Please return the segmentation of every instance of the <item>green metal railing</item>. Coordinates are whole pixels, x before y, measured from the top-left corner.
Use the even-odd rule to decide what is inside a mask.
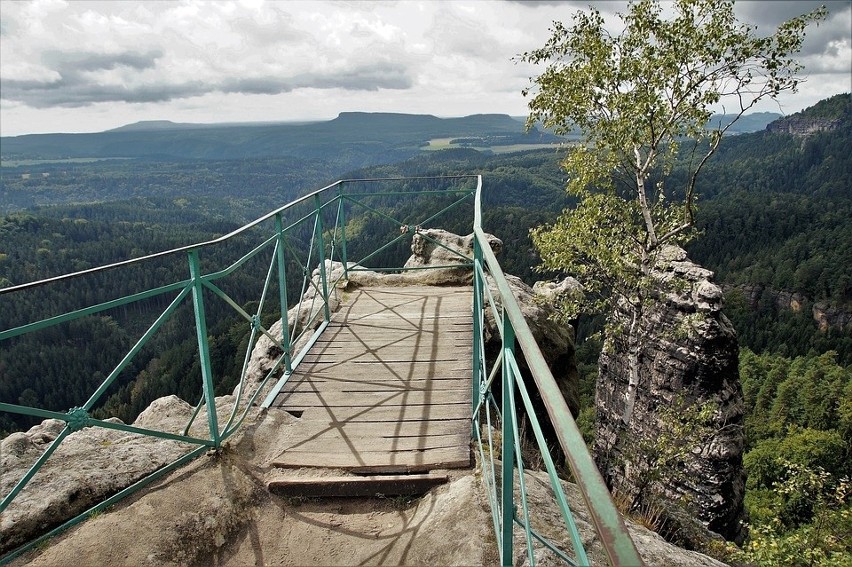
[[[615,566],[635,566],[643,564],[575,423],[569,409],[521,311],[482,228],[480,179],[475,202],[474,283],[473,434],[477,443],[482,476],[489,495],[496,538],[499,546],[501,566],[514,565],[514,536],[516,525],[523,530],[528,564],[535,566],[534,541],[539,543],[570,565],[590,565],[538,419],[547,418],[552,422],[572,475],[585,501],[594,527],[610,563]],[[573,553],[573,557],[558,545],[546,539],[532,527],[534,513],[528,504],[515,393],[516,389],[520,395],[566,529]],[[500,336],[500,352],[489,370],[485,354],[485,314],[491,312]],[[520,347],[539,395],[547,411],[547,416],[537,416],[531,400],[530,392],[516,359],[516,347]],[[519,483],[520,512],[516,504],[515,478]],[[500,402],[492,392],[499,383]],[[499,441],[494,440],[499,430]],[[487,439],[483,441],[483,428]]]
[[[64,412],[1,401],[0,413],[63,421],[64,427],[36,461],[0,500],[0,515],[7,511],[71,433],[91,426],[186,443],[187,454],[37,538],[0,558],[3,565],[32,547],[100,511],[201,454],[218,448],[238,430],[262,391],[275,377],[279,378],[265,402],[267,407],[330,321],[330,302],[338,284],[356,270],[400,271],[399,267],[374,266],[372,261],[404,249],[414,235],[461,205],[472,206],[475,189],[475,176],[452,176],[439,178],[355,179],[337,182],[294,201],[230,233],[210,241],[20,285],[0,289],[0,298],[8,307],[22,295],[53,286],[61,287],[88,277],[107,282],[109,275],[126,268],[158,269],[167,261],[184,258],[188,276],[145,290],[7,328],[7,322],[0,322],[0,348],[19,338],[84,318],[100,316],[156,299],[167,305],[115,366],[104,372],[105,378],[81,405]],[[192,304],[202,396],[180,434],[99,419],[92,415],[125,370],[186,303]],[[214,376],[207,315],[213,301],[242,320],[249,337],[242,370],[235,391],[233,405],[222,425],[215,392],[223,377]],[[383,223],[395,237],[352,261],[352,239],[347,240],[347,219],[355,213],[370,214],[374,223]],[[251,395],[246,381],[251,353],[261,335],[267,337],[282,354]],[[244,306],[253,302],[239,301],[225,290],[229,278],[245,270],[266,270],[262,288],[256,298],[257,307],[250,313]],[[384,202],[393,199],[417,203],[406,216],[397,215]],[[261,321],[272,312],[285,322],[276,336]],[[216,258],[236,248],[249,250],[222,267]],[[326,260],[342,262],[343,272],[332,282]],[[204,411],[207,419],[202,434],[194,420]],[[423,198],[441,207],[432,215]],[[301,285],[296,293],[287,286],[301,279]],[[295,315],[287,308],[295,302]]]
[[[91,277],[106,283],[113,271],[161,266],[164,261],[185,261],[185,275],[139,291],[12,326],[0,321],[0,349],[22,336],[153,301],[165,306],[116,364],[104,372],[105,378],[80,405],[64,412],[0,401],[0,413],[63,421],[63,429],[28,470],[0,500],[0,515],[9,509],[71,433],[86,427],[97,427],[185,443],[185,455],[0,558],[2,565],[47,539],[124,498],[209,450],[216,450],[238,430],[254,405],[269,405],[330,321],[332,299],[338,288],[355,271],[366,270],[399,272],[413,234],[431,240],[422,230],[439,222],[451,222],[450,212],[469,206],[474,211],[475,258],[447,248],[474,271],[473,435],[477,441],[503,566],[512,564],[512,537],[517,524],[526,536],[529,563],[534,565],[533,539],[548,547],[570,564],[587,564],[587,559],[532,406],[528,389],[515,358],[515,343],[520,346],[574,476],[584,496],[603,545],[613,565],[636,565],[641,562],[514,298],[482,231],[480,206],[481,176],[463,176],[342,180],[304,196],[218,239],[0,290],[0,300],[14,301],[16,296]],[[99,419],[93,415],[109,393],[124,380],[135,359],[152,346],[154,338],[189,306],[194,323],[201,396],[182,432],[163,431]],[[523,474],[518,474],[522,512],[516,510],[513,486],[516,471],[523,472],[515,397],[516,388],[528,414],[568,530],[574,558],[540,536],[531,525]],[[207,314],[222,309],[241,320],[249,340],[230,408],[217,407],[216,388],[224,378],[214,375]],[[266,337],[282,353],[252,392],[247,381],[251,353],[261,337]],[[489,368],[484,353],[484,315],[487,308],[495,315],[503,344],[499,357]],[[239,287],[232,279],[251,269],[263,283],[252,301],[237,297]],[[493,431],[501,431],[501,468],[498,482]],[[379,241],[368,237],[364,233],[380,224],[390,228]],[[263,320],[283,320],[280,332],[273,333]],[[495,384],[502,384],[501,403],[497,403],[491,390]],[[328,267],[338,260],[343,268],[335,277]],[[204,411],[207,423],[194,424]],[[430,266],[407,269],[433,269],[451,266]],[[270,390],[262,403],[259,397],[264,390]],[[236,255],[230,262],[220,257]]]

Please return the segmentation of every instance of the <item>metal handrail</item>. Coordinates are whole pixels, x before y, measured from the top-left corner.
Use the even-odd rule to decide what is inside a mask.
[[[481,177],[478,182],[475,201],[474,233],[475,237],[474,280],[474,373],[474,423],[485,412],[490,425],[490,406],[494,404],[502,418],[500,504],[496,502],[497,489],[493,455],[493,440],[489,440],[488,448],[492,455],[491,468],[482,478],[494,480],[491,490],[496,536],[500,547],[502,565],[513,565],[513,525],[519,523],[524,526],[529,561],[533,566],[532,539],[543,539],[531,531],[524,493],[522,489],[523,518],[518,518],[514,502],[514,467],[519,468],[519,477],[523,483],[523,464],[518,451],[518,430],[514,397],[515,385],[519,389],[556,496],[574,547],[575,561],[563,556],[571,564],[589,564],[568,506],[515,357],[515,345],[519,346],[552,423],[571,472],[587,506],[593,524],[611,564],[615,566],[642,566],[642,561],[604,482],[589,452],[567,405],[512,292],[482,228],[481,196],[482,186]],[[502,365],[502,404],[497,404],[486,385],[492,382],[485,365],[483,332],[485,303],[489,303],[494,313],[501,312],[497,324],[501,338],[501,358],[494,366]],[[486,282],[486,270],[496,288],[500,301],[499,311]],[[485,468],[487,463],[477,427],[474,432],[480,442],[480,456]]]
[[[129,266],[145,266],[153,260],[187,254],[189,277],[159,287],[104,301],[62,314],[0,330],[0,345],[9,339],[156,297],[170,297],[169,304],[109,373],[84,405],[62,412],[0,402],[0,412],[59,420],[65,423],[64,428],[8,494],[0,494],[0,513],[7,509],[70,434],[86,427],[98,427],[182,442],[195,447],[178,459],[36,539],[0,558],[1,566],[25,551],[159,478],[179,465],[212,449],[217,449],[239,428],[261,392],[274,377],[280,376],[274,390],[279,390],[329,323],[331,295],[337,282],[330,282],[325,260],[342,261],[345,273],[349,265],[346,242],[344,204],[356,201],[362,208],[371,209],[364,199],[388,193],[376,190],[376,185],[406,180],[455,180],[475,177],[471,175],[437,177],[361,179],[341,180],[299,198],[227,234],[207,241],[97,267],[0,289],[0,293],[7,301],[15,298],[15,294]],[[203,394],[182,433],[173,433],[96,419],[90,414],[110,386],[182,303],[192,301]],[[210,350],[206,322],[206,305],[213,299],[204,297],[206,293],[221,301],[250,326],[250,339],[236,390],[234,406],[222,427],[218,421]],[[270,248],[271,255],[256,314],[249,314],[215,282],[251,265],[249,261]],[[222,269],[203,272],[198,254],[205,250],[217,251],[219,246],[238,237],[248,237],[250,229],[261,228],[271,220],[274,225],[248,252]],[[249,356],[260,335],[271,339],[283,352],[248,399],[244,395]],[[288,260],[303,272],[301,289],[296,297],[302,298],[309,286],[316,291],[305,310],[308,321],[298,328],[289,320],[287,277]],[[267,301],[278,301],[283,323],[280,336],[274,336],[260,321]],[[207,408],[206,437],[189,432],[203,406]],[[463,201],[473,195],[473,189],[429,190]],[[299,230],[310,237],[301,253],[292,242]],[[336,241],[325,242],[325,228],[331,229],[334,240],[340,235],[340,259],[336,255]],[[333,226],[326,227],[324,217],[335,205],[338,211]],[[314,283],[308,270],[318,265],[320,281]],[[276,280],[279,287],[278,297],[270,299],[269,289]],[[419,220],[417,225],[423,225],[452,207],[447,207],[435,215]],[[285,225],[284,214],[293,212],[298,218]],[[368,184],[369,191],[357,191],[359,184]],[[417,231],[412,230],[402,236],[410,239]],[[417,190],[397,193],[417,196]],[[362,257],[355,265],[365,262]]]

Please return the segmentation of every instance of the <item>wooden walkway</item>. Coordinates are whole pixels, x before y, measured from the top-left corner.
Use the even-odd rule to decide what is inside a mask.
[[[286,430],[286,449],[274,462],[279,468],[325,467],[346,469],[358,473],[408,473],[470,466],[472,343],[471,288],[415,286],[391,288],[360,288],[352,293],[272,404],[300,418]]]

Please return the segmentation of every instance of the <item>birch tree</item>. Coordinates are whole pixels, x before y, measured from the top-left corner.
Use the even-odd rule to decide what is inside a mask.
[[[808,24],[825,19],[824,7],[781,24],[772,35],[760,36],[754,27],[736,20],[732,2],[721,0],[678,0],[663,7],[658,0],[640,0],[628,3],[627,12],[618,14],[624,29],[613,36],[596,8],[577,12],[568,26],[555,22],[545,46],[522,55],[520,60],[546,67],[522,93],[529,98],[529,124],[540,123],[562,135],[579,128],[584,141],[569,148],[562,164],[568,175],[567,190],[579,199],[577,208],[564,211],[554,224],[534,229],[532,236],[546,270],[564,271],[578,278],[586,290],[586,300],[561,305],[569,317],[581,312],[612,312],[616,305],[630,316],[619,328],[611,316],[605,332],[626,333],[629,355],[629,381],[623,421],[629,423],[639,379],[641,323],[652,297],[652,270],[665,245],[684,245],[695,234],[696,180],[731,125],[762,99],[777,99],[783,93],[796,90],[802,66],[793,57],[800,51]],[[677,159],[688,169],[683,181],[672,187],[667,182]],[[709,123],[716,107],[733,118],[715,124]]]

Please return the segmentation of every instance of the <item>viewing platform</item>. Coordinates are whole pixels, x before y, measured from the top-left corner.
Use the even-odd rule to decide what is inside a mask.
[[[413,286],[360,288],[350,294],[273,402],[270,407],[286,411],[297,419],[283,431],[284,449],[273,465],[285,469],[309,467],[341,469],[364,477],[322,477],[308,482],[303,479],[275,480],[269,487],[279,493],[351,496],[399,491],[401,482],[409,492],[418,492],[446,480],[446,475],[408,475],[471,466],[471,396],[470,377],[472,370],[472,287]],[[406,473],[405,477],[374,476],[389,473]]]

